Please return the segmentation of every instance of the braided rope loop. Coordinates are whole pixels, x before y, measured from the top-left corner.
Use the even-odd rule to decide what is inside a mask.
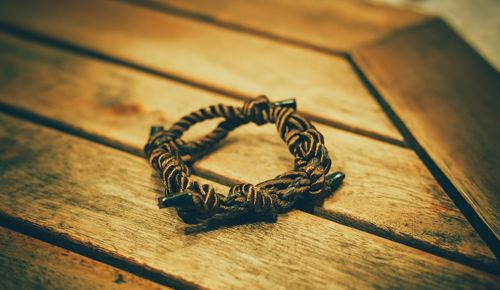
[[[302,201],[319,204],[340,185],[345,176],[340,171],[327,176],[332,164],[322,135],[311,123],[296,112],[295,99],[272,103],[265,95],[246,101],[242,107],[236,107],[219,104],[200,109],[185,116],[166,130],[160,126],[152,126],[150,137],[144,148],[147,157],[153,168],[158,171],[165,185],[165,196],[159,199],[159,207],[176,207],[179,216],[187,223],[209,222],[215,220],[221,221],[251,216],[258,219],[275,220],[278,214],[289,211]],[[287,145],[290,152],[295,158],[294,169],[269,180],[256,185],[248,184],[240,184],[232,186],[227,195],[219,194],[210,184],[202,184],[190,178],[191,171],[182,158],[199,155],[211,148],[227,136],[229,132],[242,125],[250,122],[259,125],[274,123],[280,136]],[[215,129],[200,139],[188,142],[181,140],[183,133],[196,123],[215,118],[225,118]]]

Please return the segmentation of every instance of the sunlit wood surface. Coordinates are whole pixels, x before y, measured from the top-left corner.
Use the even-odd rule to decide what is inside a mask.
[[[2,289],[156,289],[170,289],[126,272],[75,253],[41,241],[11,230],[0,227],[0,266],[2,270],[0,274]]]
[[[442,21],[433,21],[406,34],[382,41],[361,49],[356,55],[361,67],[379,88],[396,113],[412,133],[419,144],[431,157],[495,235],[497,239],[500,238],[500,183],[496,173],[500,165],[500,111],[500,75],[455,34]],[[422,57],[428,61],[422,62]]]
[[[178,1],[172,0],[96,1],[0,1],[0,217],[3,238],[0,242],[0,264],[13,273],[0,280],[1,289],[20,282],[26,288],[144,288],[159,287],[192,288],[472,288],[498,288],[498,184],[498,129],[499,76],[443,22],[422,14],[355,1],[288,2],[280,1]],[[141,154],[152,124],[170,125],[185,114],[204,106],[218,103],[237,104],[260,93],[276,100],[296,96],[300,112],[312,119],[324,137],[335,168],[347,173],[345,184],[320,206],[291,212],[279,217],[278,222],[239,225],[191,235],[184,233],[186,226],[171,209],[157,209],[156,200],[162,192],[161,182]],[[213,153],[194,164],[195,175],[226,193],[228,185],[243,182],[257,183],[290,169],[294,161],[272,127],[246,126],[232,133]],[[196,126],[188,137],[197,138],[214,126],[214,122]],[[81,276],[73,276],[78,267],[83,267]]]

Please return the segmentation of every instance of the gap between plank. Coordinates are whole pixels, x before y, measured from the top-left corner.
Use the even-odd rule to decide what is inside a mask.
[[[324,47],[303,41],[266,31],[257,29],[234,22],[218,19],[207,14],[176,7],[168,4],[141,0],[117,0],[119,1],[140,7],[184,18],[191,19],[229,30],[235,31],[252,35],[290,45],[304,48],[327,54],[343,57],[347,57],[348,52]]]
[[[460,254],[451,254],[431,244],[417,241],[409,236],[399,235],[366,222],[362,222],[344,214],[338,214],[334,212],[326,211],[321,207],[299,207],[298,209],[305,212],[361,231],[429,253],[482,271],[494,274],[500,274],[500,269],[497,267],[493,267]],[[142,151],[120,142],[116,141],[104,136],[87,132],[82,129],[60,121],[46,117],[28,110],[9,105],[0,101],[0,112],[40,125],[48,127],[64,133],[72,135],[109,147],[140,157],[145,158]],[[201,177],[227,186],[231,186],[235,184],[244,183],[244,181],[226,177],[210,170],[201,170],[193,168],[193,173]],[[0,218],[2,214],[0,211]]]
[[[201,289],[201,287],[179,277],[171,276],[166,273],[136,262],[134,260],[125,258],[118,255],[114,255],[91,245],[71,238],[65,234],[54,232],[26,221],[12,217],[0,211],[0,225],[6,228],[48,243],[53,245],[79,254],[86,257],[114,267],[140,277],[174,289]]]
[[[218,87],[196,80],[151,68],[137,63],[108,55],[85,47],[80,46],[58,39],[20,28],[15,27],[0,21],[0,30],[8,34],[23,38],[23,39],[39,43],[62,50],[82,55],[106,62],[136,70],[145,73],[173,81],[210,92],[218,94],[225,97],[241,100],[247,100],[254,97],[254,96],[240,92]],[[400,140],[361,128],[352,126],[339,121],[327,119],[305,112],[299,112],[304,116],[315,122],[323,124],[342,130],[401,147],[407,148],[405,143]]]
[[[344,215],[333,214],[321,207],[316,207],[312,209],[302,209],[305,211],[315,215],[338,223],[347,226],[399,243],[452,261],[496,275],[500,274],[500,267],[496,266],[489,266],[460,254],[456,254],[448,252],[430,243],[422,242],[414,239],[410,236],[401,235],[367,222],[358,220],[346,214]]]
[[[429,155],[421,146],[408,128],[382,96],[357,64],[350,54],[348,58],[355,71],[385,112],[394,125],[399,131],[403,137],[408,147],[414,151],[418,156],[439,184],[466,218],[487,245],[492,251],[499,262],[500,258],[500,243],[491,230],[487,225],[460,193],[457,189]],[[427,23],[423,23],[419,25],[424,25]]]
[[[219,19],[208,14],[188,10],[188,9],[179,8],[165,3],[159,3],[146,0],[117,0],[119,1],[158,12],[164,13],[182,18],[194,20],[225,29],[248,34],[270,40],[315,51],[321,53],[341,57],[350,61],[350,51],[337,50],[284,36],[232,22]],[[354,128],[342,123],[321,118],[321,117],[301,112],[302,115],[321,123],[337,128],[352,132],[403,147],[407,147],[407,143],[392,138],[358,128]],[[402,27],[395,30],[396,32],[406,30],[408,27]],[[409,26],[409,27],[418,26],[418,23]],[[426,19],[421,22],[426,22]],[[392,35],[392,32],[387,35]],[[366,84],[362,82],[365,86]]]

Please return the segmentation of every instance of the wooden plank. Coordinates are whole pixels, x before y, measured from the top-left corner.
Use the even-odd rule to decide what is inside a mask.
[[[102,263],[93,260],[75,253],[10,230],[0,227],[0,272],[0,289],[7,289],[170,289],[165,287]]]
[[[306,0],[287,1],[283,0],[256,0],[252,1],[238,0],[214,0],[210,1],[196,0],[124,0],[129,2],[136,3],[166,12],[189,17],[233,29],[248,32],[275,39],[321,50],[336,52],[347,52],[357,47],[374,41],[397,30],[407,27],[426,20],[428,16],[413,11],[398,9],[387,6],[373,4],[366,1],[352,0],[333,1],[329,0],[317,0],[313,2]]]
[[[112,1],[42,1],[27,0],[0,3],[0,22],[45,35],[106,55],[159,74],[201,86],[213,91],[223,91],[227,94],[242,97],[252,97],[264,93],[277,99],[297,97],[304,112],[323,122],[393,142],[402,143],[402,137],[358,78],[349,62],[344,58],[315,52],[236,32],[124,3]]]
[[[150,124],[171,124],[185,114],[201,107],[222,102],[237,105],[241,103],[218,95],[207,95],[201,90],[171,82],[118,66],[104,63],[34,44],[0,34],[0,71],[5,72],[1,78],[0,103],[55,120],[57,126],[71,126],[70,130],[84,133],[139,155],[146,140]],[[347,173],[347,179],[343,187],[320,208],[315,209],[315,213],[398,241],[456,259],[483,263],[492,267],[497,266],[493,255],[412,151],[325,126],[317,126],[324,135],[336,167]],[[291,168],[292,159],[272,126],[258,127],[249,125],[231,134],[220,149],[195,164],[196,173],[227,184],[244,181],[255,183],[270,178]],[[206,133],[215,123],[203,123],[194,127],[191,137]]]
[[[497,286],[497,277],[439,257],[298,211],[280,216],[278,223],[258,223],[231,227],[194,235],[182,234],[183,225],[172,210],[158,210],[154,202],[162,188],[146,161],[141,158],[27,122],[0,115],[1,162],[0,183],[2,190],[0,197],[0,210],[2,214],[68,237],[73,241],[108,253],[120,259],[152,269],[174,279],[208,288],[297,288],[461,288],[492,289]]]
[[[500,180],[497,175],[500,169],[500,114],[500,75],[455,33],[443,21],[438,20],[376,43],[360,50],[355,56],[355,60],[409,130],[420,146],[432,159],[495,235],[497,244],[500,236]]]
[[[402,0],[374,0],[380,3],[386,3],[398,7],[409,9],[416,9],[432,13],[438,15],[457,31],[460,36],[468,43],[494,67],[498,71],[500,71],[500,39],[498,36],[499,27],[498,15],[500,15],[500,1],[482,0],[471,1],[467,0],[426,0],[422,1]]]

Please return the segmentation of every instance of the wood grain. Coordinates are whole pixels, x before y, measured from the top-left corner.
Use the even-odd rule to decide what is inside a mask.
[[[210,1],[196,0],[125,0],[168,12],[189,17],[221,26],[252,33],[309,47],[336,52],[347,52],[357,47],[374,41],[396,30],[424,21],[428,16],[412,11],[396,9],[388,6],[372,4],[365,1],[351,0],[334,1],[328,0],[318,0],[313,2],[306,0],[287,1],[283,0],[256,0],[252,1],[238,0],[214,0]]]
[[[500,39],[497,34],[500,29],[500,20],[497,15],[500,15],[500,2],[493,0],[478,0],[474,1],[464,0],[426,0],[422,1],[404,0],[371,0],[383,4],[387,4],[407,9],[417,9],[430,12],[443,18],[450,26],[454,28],[463,39],[468,43],[494,67],[500,72]]]
[[[0,289],[7,289],[168,289],[168,288],[143,279],[131,274],[72,252],[10,230],[0,227],[0,272]]]
[[[442,21],[437,20],[407,32],[396,35],[362,49],[355,55],[355,60],[380,92],[417,141],[419,146],[427,153],[489,227],[496,237],[497,247],[500,234],[500,180],[497,175],[500,169],[500,114],[500,76],[497,72]]]
[[[56,121],[56,126],[69,126],[75,133],[82,132],[131,152],[140,153],[152,124],[171,124],[183,115],[201,107],[222,102],[237,105],[241,103],[218,95],[208,95],[201,90],[167,81],[128,69],[77,56],[3,35],[0,39],[0,71],[4,73],[0,78],[0,101],[3,105],[24,110]],[[452,258],[476,262],[493,267],[498,267],[493,255],[412,151],[325,126],[316,126],[324,135],[336,169],[342,169],[347,175],[345,185],[320,208],[315,209],[315,213],[337,221]],[[226,184],[245,181],[255,183],[272,177],[292,168],[292,158],[272,126],[259,127],[248,125],[231,134],[221,148],[194,165],[197,173]],[[191,137],[206,133],[214,123],[204,123],[194,127]]]
[[[124,3],[112,1],[35,1],[0,2],[0,21],[19,28],[37,32],[120,60],[135,66],[139,66],[163,75],[234,96],[251,97],[261,94],[267,94],[275,99],[298,97],[304,112],[326,123],[394,142],[402,143],[402,137],[385,115],[378,104],[358,78],[349,62],[343,58],[315,52],[236,32]]]
[[[498,285],[496,277],[454,262],[317,217],[298,211],[280,217],[278,223],[258,223],[226,228],[195,235],[182,234],[183,225],[171,210],[158,210],[154,201],[161,189],[159,181],[144,160],[138,157],[30,123],[0,115],[1,162],[0,183],[2,190],[0,197],[0,211],[4,214],[67,237],[73,241],[111,254],[118,258],[158,271],[171,278],[209,288],[271,288],[275,289],[306,288],[461,288],[492,289]]]

